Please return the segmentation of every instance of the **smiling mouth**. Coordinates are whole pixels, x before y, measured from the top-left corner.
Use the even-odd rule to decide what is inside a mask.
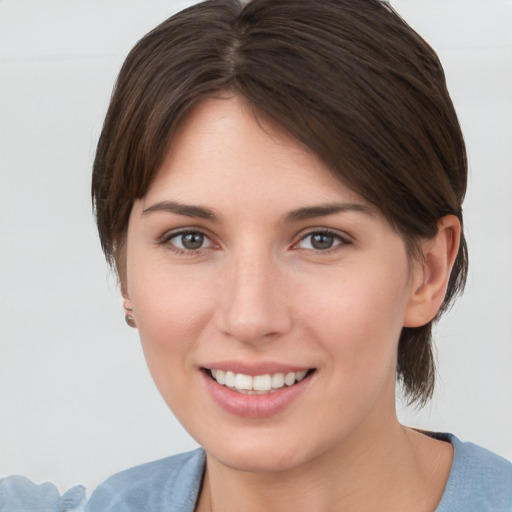
[[[213,380],[219,384],[239,393],[253,395],[269,394],[284,388],[293,386],[311,375],[316,370],[312,369],[304,371],[283,373],[277,372],[278,373],[250,376],[250,375],[217,369],[205,369],[207,375]]]

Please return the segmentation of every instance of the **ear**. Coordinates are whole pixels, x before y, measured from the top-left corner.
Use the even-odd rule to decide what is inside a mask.
[[[121,290],[123,301],[123,307],[125,315],[125,321],[127,325],[131,327],[136,328],[136,324],[135,320],[132,306],[131,301],[124,287],[122,286]]]
[[[452,214],[440,219],[437,225],[437,233],[433,239],[426,240],[423,244],[423,261],[418,261],[413,270],[411,293],[404,320],[404,327],[419,327],[428,323],[435,317],[443,302],[446,292],[452,268],[459,249],[461,227],[458,218]]]

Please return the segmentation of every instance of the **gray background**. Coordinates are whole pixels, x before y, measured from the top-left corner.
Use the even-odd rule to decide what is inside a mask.
[[[196,446],[165,407],[149,376],[135,332],[125,326],[118,291],[102,257],[93,224],[89,196],[90,169],[95,146],[115,77],[123,58],[136,41],[153,26],[192,1],[90,0],[83,2],[64,0],[1,0],[0,5],[0,461],[0,474],[22,473],[36,481],[53,480],[63,490],[79,481],[90,488],[115,471]],[[512,2],[508,0],[395,0],[395,8],[439,51],[466,137],[470,159],[470,188],[465,209],[471,260],[468,291],[438,328],[439,383],[433,403],[419,413],[400,407],[400,416],[407,425],[454,432],[461,438],[479,443],[512,459],[512,123]]]

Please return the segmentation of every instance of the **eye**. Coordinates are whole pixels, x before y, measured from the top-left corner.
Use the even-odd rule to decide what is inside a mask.
[[[301,239],[297,245],[298,248],[317,251],[327,251],[336,247],[342,244],[349,243],[338,234],[330,231],[318,231],[316,232],[309,233]]]
[[[206,235],[198,231],[188,231],[172,234],[165,239],[165,241],[173,246],[178,251],[197,251],[211,246],[213,244]]]

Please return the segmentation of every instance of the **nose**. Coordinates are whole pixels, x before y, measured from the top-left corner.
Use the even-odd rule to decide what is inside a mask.
[[[292,324],[292,318],[287,289],[287,281],[284,274],[277,263],[267,251],[249,248],[235,255],[227,265],[224,281],[220,292],[216,317],[217,328],[225,335],[247,344],[259,343],[275,339],[289,330]]]

